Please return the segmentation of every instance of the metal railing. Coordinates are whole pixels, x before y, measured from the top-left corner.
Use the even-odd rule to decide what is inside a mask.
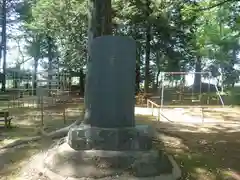
[[[154,116],[154,108],[157,108],[157,121],[160,121],[160,117],[162,117],[168,121],[170,122],[174,122],[175,121],[170,119],[165,115],[163,114],[162,109],[164,107],[148,99],[147,100],[147,108],[151,108],[151,115]],[[201,109],[201,115],[202,123],[204,123],[204,108],[201,106],[199,106],[197,107]]]

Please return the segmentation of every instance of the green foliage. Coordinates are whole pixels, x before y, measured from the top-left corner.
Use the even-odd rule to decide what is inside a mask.
[[[201,61],[202,71],[207,71],[212,72],[212,76],[218,78],[221,74],[219,68],[222,73],[224,83],[228,86],[234,85],[239,80],[239,72],[236,66],[238,62],[240,26],[240,6],[232,1],[222,3],[216,0],[205,0],[201,1],[183,0],[174,0],[169,1],[165,0],[158,1],[132,0],[116,0],[112,1],[113,29],[114,34],[132,36],[137,42],[138,51],[137,64],[140,65],[142,79],[146,78],[143,74],[145,68],[144,63],[145,59],[146,39],[146,27],[150,26],[151,30],[150,51],[150,71],[149,75],[153,85],[156,80],[157,74],[161,71],[184,71],[195,70],[195,64],[198,56]],[[35,57],[43,58],[48,56],[46,37],[51,37],[54,44],[54,60],[60,64],[66,70],[78,71],[86,65],[87,55],[87,41],[88,11],[87,1],[79,0],[26,0],[19,3],[16,9],[23,24],[28,44],[27,48],[30,56]],[[145,3],[149,2],[149,6]]]
[[[38,30],[53,37],[55,41],[58,46],[58,50],[62,64],[68,69],[77,68],[76,70],[83,66],[86,60],[86,26],[87,22],[86,13],[86,1],[68,0],[63,1],[55,0],[39,0],[36,4],[32,9],[34,21],[29,25]]]

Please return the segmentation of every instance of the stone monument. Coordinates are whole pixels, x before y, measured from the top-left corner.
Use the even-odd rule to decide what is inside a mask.
[[[135,102],[134,98],[135,86],[135,78],[136,48],[135,41],[127,37],[111,36],[102,36],[94,39],[91,48],[91,57],[88,64],[88,69],[86,90],[87,92],[85,102],[86,113],[85,122],[94,126],[105,128],[116,128],[132,127],[135,125],[134,116],[134,110]]]
[[[165,180],[169,179],[173,180],[179,178],[180,174],[172,159],[159,150],[154,150],[152,144],[153,132],[150,127],[142,125],[135,125],[134,113],[135,97],[134,99],[135,83],[136,46],[134,40],[128,37],[112,36],[102,36],[94,39],[91,45],[91,57],[88,64],[88,71],[86,89],[85,106],[86,110],[84,123],[78,126],[71,128],[68,134],[66,142],[50,152],[44,162],[49,171],[58,175],[58,180],[61,177],[73,180],[74,179],[88,178],[91,179],[99,178],[120,179],[130,179],[148,177]]]

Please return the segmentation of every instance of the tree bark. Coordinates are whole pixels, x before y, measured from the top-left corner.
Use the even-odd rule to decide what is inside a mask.
[[[53,67],[52,69],[53,61],[53,39],[49,36],[47,36],[48,52],[48,80],[49,80],[48,84],[49,92],[49,96],[51,96],[52,82],[51,83],[52,79],[52,73]]]
[[[159,85],[159,80],[160,70],[158,70],[156,76],[154,87],[154,92],[157,92]]]
[[[146,44],[145,61],[145,77],[144,88],[144,92],[147,93],[149,92],[149,85],[150,79],[149,75],[150,71],[150,50],[151,46],[150,48],[151,34],[151,26],[149,22],[147,22],[146,27]],[[146,0],[146,16],[147,20],[150,14],[150,1],[148,0]]]
[[[39,61],[38,57],[34,57],[34,68],[33,83],[33,95],[36,95],[37,83],[37,75],[38,61]]]
[[[33,42],[34,40],[35,47],[34,62],[34,68],[33,83],[33,95],[36,95],[37,85],[37,75],[39,62],[40,54],[40,38],[41,37],[38,36],[34,37]]]
[[[55,131],[48,133],[47,133],[43,130],[41,130],[41,135],[32,137],[24,138],[25,139],[20,139],[4,146],[0,148],[0,150],[3,149],[12,148],[21,145],[26,144],[30,142],[41,140],[42,138],[46,138],[55,139],[61,138],[66,136],[70,128],[74,127],[75,126],[80,124],[82,119],[79,119],[72,124],[64,128],[59,129]]]
[[[141,63],[140,60],[141,62],[140,58],[141,54],[140,53],[140,47],[137,47],[137,52],[136,67],[136,83],[135,87],[136,85],[135,92],[137,95],[140,91],[140,85],[141,79],[140,64]]]
[[[1,41],[2,48],[2,52],[1,52],[3,56],[3,76],[4,74],[2,81],[2,86],[1,90],[4,92],[6,89],[6,0],[3,0],[2,3],[2,43]]]
[[[198,91],[195,87],[199,87],[201,83],[201,74],[198,72],[201,72],[201,68],[202,70],[201,65],[201,58],[199,55],[196,60],[195,67],[195,72],[197,72],[197,74],[195,74],[194,79],[194,89],[196,89]]]
[[[88,17],[88,50],[89,56],[91,54],[90,49],[90,45],[93,39],[96,37],[104,35],[111,35],[112,33],[112,17],[111,13],[112,11],[111,4],[111,0],[88,0],[88,12],[89,10]]]
[[[88,87],[90,82],[89,81],[89,74],[91,74],[88,67],[89,65],[89,61],[91,58],[91,53],[90,46],[93,39],[100,36],[107,35],[111,35],[112,33],[112,16],[111,12],[112,12],[111,4],[111,0],[88,0],[88,12],[89,10],[88,17],[88,63],[87,68],[88,70],[86,76],[85,91],[84,96],[85,94],[85,107],[86,107],[90,106],[87,104],[88,92]],[[91,124],[90,120],[88,118],[84,118],[84,123],[87,124]],[[87,113],[87,108],[86,111]]]
[[[112,12],[111,4],[111,0],[89,0],[89,23],[88,32],[92,38],[93,38],[104,35],[111,35],[112,33],[112,16],[111,12]]]
[[[80,92],[79,92],[81,96],[84,96],[84,92],[85,82],[84,84],[85,79],[84,81],[85,77],[83,76],[85,76],[82,67],[80,70],[79,76],[79,80]]]

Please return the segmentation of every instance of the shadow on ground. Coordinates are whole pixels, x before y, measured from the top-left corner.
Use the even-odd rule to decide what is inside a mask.
[[[50,139],[46,138],[45,139],[37,142],[30,142],[26,145],[8,149],[4,150],[0,150],[0,180],[11,179],[15,179],[20,169],[26,165],[34,154],[41,152],[47,149],[55,142]],[[33,110],[26,110],[19,114],[15,113],[16,117],[12,123],[14,127],[7,129],[9,128],[1,127],[0,130],[0,147],[8,144],[16,140],[39,135],[41,125],[41,121],[38,119],[34,119],[29,113]],[[53,112],[44,114],[44,128],[46,132],[51,132],[57,129],[67,126],[76,120],[80,118],[81,110],[78,110],[78,112],[73,113],[68,116],[66,114],[66,120],[64,123],[62,115],[56,115],[54,110]],[[76,111],[76,109],[73,110]]]
[[[227,180],[225,179],[239,180],[240,178],[239,171],[240,173],[240,168],[239,164],[240,158],[240,130],[238,126],[227,127],[220,125],[211,126],[198,124],[193,125],[170,123],[172,122],[158,122],[154,119],[148,116],[137,116],[137,122],[141,124],[146,124],[150,125],[156,129],[156,137],[157,135],[156,146],[157,146],[163,142],[164,146],[159,146],[159,148],[164,148],[168,153],[173,154],[175,158],[180,165],[183,171],[183,180]]]
[[[81,117],[82,106],[78,104],[69,104],[71,105],[67,105],[65,109],[65,113],[61,107],[48,108],[47,110],[44,110],[43,115],[40,110],[41,109],[34,108],[22,107],[20,108],[10,109],[10,115],[14,117],[11,123],[12,127],[10,128],[5,128],[3,122],[0,126],[0,148],[3,143],[3,141],[9,140],[9,141],[22,138],[31,136],[35,136],[39,134],[39,129],[43,128],[48,132],[50,132],[63,127],[67,126],[75,121]]]
[[[157,138],[154,142],[159,149],[163,148],[169,153],[173,155],[183,170],[183,175],[182,180],[224,180],[229,179],[236,180],[240,180],[240,175],[238,175],[240,171],[239,160],[240,162],[240,139],[239,141],[240,133],[240,127],[233,124],[225,127],[225,124],[212,125],[204,124],[206,125],[196,124],[179,124],[167,122],[156,122],[155,119],[150,116],[136,116],[137,124],[146,124],[150,125],[156,129],[156,136]],[[53,142],[52,140],[46,139],[39,142],[31,143],[23,147],[15,148],[0,152],[0,179],[14,179],[13,176],[17,174],[18,170],[27,163],[29,159],[32,155],[41,151],[49,147]],[[39,124],[36,122],[23,125],[15,120],[14,125],[17,127],[10,129],[1,128],[0,133],[1,141],[15,139],[25,137],[33,136],[37,134],[36,128]],[[45,124],[49,131],[65,126],[69,124],[80,116],[73,113],[69,117],[69,118],[64,125],[62,118],[46,118]],[[19,114],[26,118],[32,110],[26,110]],[[19,119],[20,123],[24,120]]]
[[[5,128],[4,123],[0,125],[0,148],[16,140],[28,137],[39,135],[39,129],[42,128],[41,113],[40,108],[30,107],[13,106],[7,107],[8,103],[2,103],[0,109],[8,110],[11,116],[13,116],[12,124],[12,128]],[[0,180],[15,179],[20,169],[29,162],[29,158],[33,155],[47,149],[55,142],[50,139],[46,138],[37,142],[29,142],[28,144],[14,148],[0,150]],[[53,108],[45,108],[44,110],[43,119],[44,127],[48,133],[49,132],[64,127],[70,124],[74,121],[80,118],[81,114],[82,107],[82,100],[77,97],[76,100],[64,104],[64,107],[60,104],[60,106],[56,106]],[[66,110],[65,116],[65,120],[64,122],[63,112],[64,108]]]
[[[0,165],[0,180],[16,179],[22,167],[26,165],[34,154],[41,152],[49,148],[53,142],[54,141],[46,140],[42,140],[40,141],[28,144],[28,145],[16,147],[17,148],[12,148],[0,151],[0,160],[1,158]]]

